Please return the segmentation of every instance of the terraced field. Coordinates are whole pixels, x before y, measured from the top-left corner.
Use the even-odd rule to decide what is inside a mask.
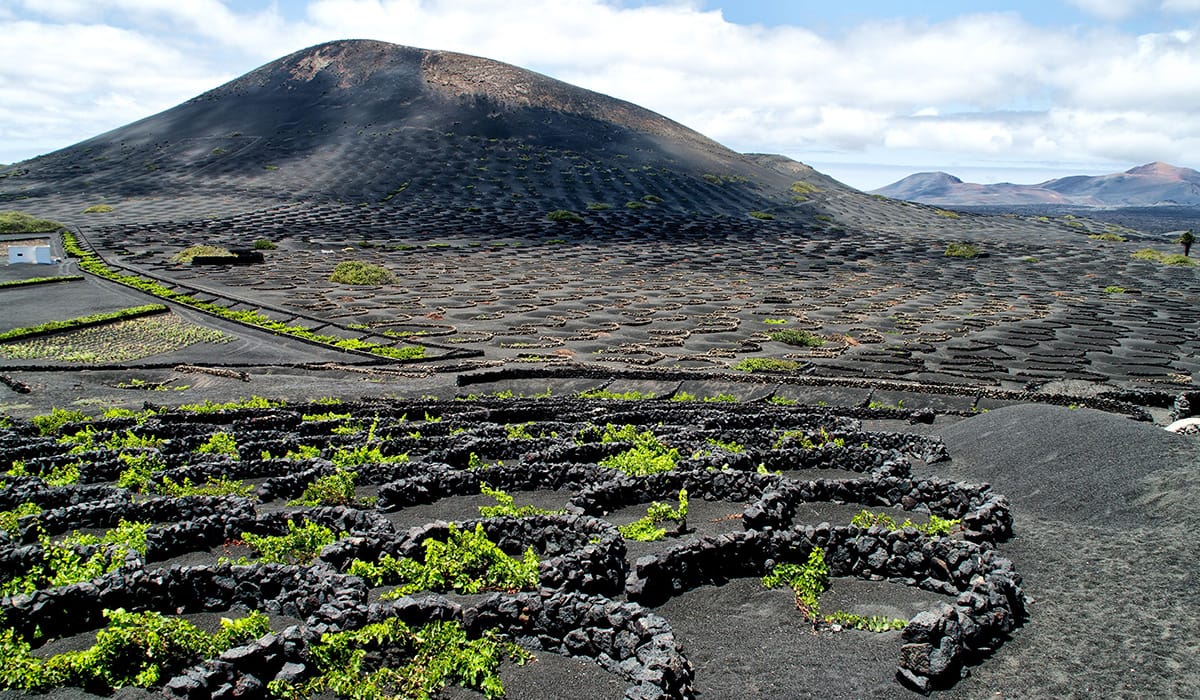
[[[250,408],[206,404],[174,410],[114,411],[94,420],[61,412],[31,422],[9,421],[0,438],[6,464],[4,585],[3,616],[15,635],[4,650],[10,657],[32,643],[30,669],[44,669],[89,643],[110,609],[178,615],[266,613],[272,629],[212,656],[168,656],[155,683],[172,696],[221,695],[286,682],[299,686],[321,676],[320,636],[398,620],[414,628],[437,622],[463,626],[472,638],[494,629],[538,656],[532,666],[501,665],[500,676],[523,688],[548,670],[564,666],[603,697],[722,695],[730,689],[727,673],[712,667],[711,648],[727,630],[689,628],[688,639],[674,631],[685,599],[688,617],[722,613],[718,598],[730,586],[769,603],[781,620],[742,619],[741,627],[784,624],[791,641],[778,651],[799,658],[833,647],[854,652],[845,692],[877,692],[895,674],[915,688],[952,683],[960,668],[1000,644],[1025,616],[1020,574],[993,547],[1013,529],[1008,502],[987,488],[913,474],[913,466],[948,458],[938,438],[865,429],[861,417],[911,418],[906,411],[619,400],[479,398],[465,401],[323,402]],[[425,584],[385,563],[399,559],[433,564],[434,545],[478,531],[508,559],[534,557],[534,575],[515,583],[479,563],[477,550],[450,551],[460,573]],[[786,587],[770,590],[757,580],[786,564],[810,564],[815,553],[829,570],[811,605]],[[648,533],[628,529],[655,501],[676,506]],[[55,683],[28,669],[21,677],[36,688]],[[766,682],[783,688],[801,678],[788,672]],[[96,543],[66,533],[107,531]],[[888,632],[854,631],[853,625],[885,625]],[[700,667],[688,656],[690,647],[704,650]]]

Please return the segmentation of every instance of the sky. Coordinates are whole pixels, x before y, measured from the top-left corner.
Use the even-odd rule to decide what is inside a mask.
[[[863,190],[875,189],[915,172],[941,170],[973,182],[1035,183],[1059,176],[1116,172],[1157,160],[1200,169],[1200,0],[841,0],[338,0],[0,0],[0,164],[47,153],[168,108],[293,51],[334,39],[364,38],[479,55],[517,65],[650,108],[741,152],[781,152]]]

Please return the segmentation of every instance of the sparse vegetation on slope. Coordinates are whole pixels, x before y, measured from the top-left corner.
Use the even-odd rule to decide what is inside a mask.
[[[394,284],[398,281],[396,275],[383,266],[362,261],[344,261],[336,265],[330,277],[331,282],[352,285],[379,286]]]
[[[52,232],[64,228],[63,224],[50,220],[40,219],[19,211],[9,210],[0,212],[0,233]]]
[[[1181,254],[1169,254],[1150,248],[1145,248],[1132,253],[1131,257],[1138,260],[1157,263],[1167,265],[1190,266],[1196,265],[1196,262],[1189,257]]]
[[[952,242],[947,244],[944,254],[945,257],[953,257],[970,259],[978,256],[980,252],[977,246],[967,243]]]
[[[232,256],[232,253],[226,248],[218,246],[197,244],[190,246],[170,257],[172,262],[187,264],[192,262],[195,257],[217,257]]]

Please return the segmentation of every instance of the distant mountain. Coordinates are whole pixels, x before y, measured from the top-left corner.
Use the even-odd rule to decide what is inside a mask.
[[[483,58],[372,41],[346,40],[319,45],[286,56],[166,111],[45,156],[25,161],[0,181],[0,194],[14,199],[85,191],[96,196],[247,195],[279,200],[321,199],[370,204],[418,202],[451,209],[499,206],[543,212],[557,208],[582,209],[595,202],[623,210],[628,202],[652,201],[658,209],[744,216],[753,210],[794,211],[791,178],[650,110],[510,65]]]
[[[1076,176],[1054,179],[1033,186],[1004,183],[986,185],[963,182],[958,178],[943,172],[917,173],[873,192],[887,197],[941,206],[1013,205],[1054,204],[1100,207],[1135,207],[1165,205],[1200,206],[1200,172],[1155,161],[1120,173],[1098,176]]]

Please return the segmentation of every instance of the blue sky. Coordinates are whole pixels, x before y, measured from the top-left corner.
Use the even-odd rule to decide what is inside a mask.
[[[320,42],[342,38],[367,38],[482,55],[531,69],[651,108],[743,152],[781,152],[867,190],[920,170],[944,170],[974,182],[1037,182],[1062,175],[1111,173],[1157,159],[1200,169],[1200,0],[1052,0],[1013,2],[982,0],[846,0],[842,2],[675,0],[56,0],[0,0],[0,162],[12,162],[48,152],[165,109],[280,56]]]

